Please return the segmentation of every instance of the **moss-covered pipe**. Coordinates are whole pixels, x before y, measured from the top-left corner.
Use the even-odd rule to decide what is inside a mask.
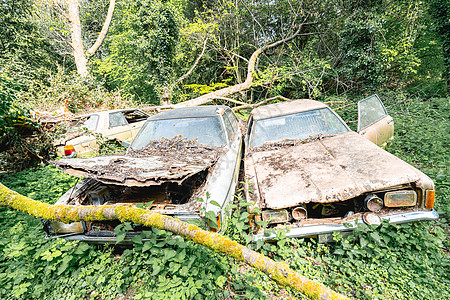
[[[290,287],[302,293],[310,299],[350,299],[333,291],[322,284],[312,281],[292,270],[284,263],[276,262],[269,258],[219,234],[203,230],[194,225],[186,223],[174,218],[131,206],[112,205],[98,206],[76,206],[52,205],[33,200],[9,189],[0,183],[0,205],[24,212],[35,217],[68,223],[81,221],[110,220],[118,219],[122,222],[131,222],[169,231],[192,240],[215,251],[245,262],[251,266],[265,273],[281,285]]]

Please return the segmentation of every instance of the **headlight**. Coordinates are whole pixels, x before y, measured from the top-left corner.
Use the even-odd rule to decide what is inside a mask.
[[[401,191],[387,192],[384,197],[384,205],[387,207],[394,207],[415,206],[417,203],[417,195],[415,191],[409,190],[404,190],[406,191]]]
[[[266,210],[262,212],[262,217],[263,221],[265,221],[269,224],[279,223],[283,223],[289,221],[289,215],[288,211],[283,209],[284,210]]]
[[[383,200],[374,194],[369,194],[364,200],[365,207],[370,211],[373,212],[379,212],[383,207]]]
[[[61,222],[53,221],[51,224],[53,228],[54,232],[54,233],[59,234],[78,233],[83,233],[84,231],[83,226],[81,222],[75,222],[68,224],[63,223]]]

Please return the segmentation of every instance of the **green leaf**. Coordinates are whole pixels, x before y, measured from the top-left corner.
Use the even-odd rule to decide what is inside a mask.
[[[143,246],[142,251],[143,252],[147,251],[152,248],[153,244],[152,242],[148,241],[146,241]]]
[[[220,287],[220,288],[224,288],[223,287],[227,280],[227,278],[221,275],[221,276],[218,277],[215,281],[216,285]]]
[[[124,232],[121,233],[116,236],[116,244],[120,243],[121,242],[125,239],[126,233]]]
[[[219,203],[213,200],[212,199],[209,203],[216,206],[220,208],[221,206]]]
[[[161,266],[157,264],[154,264],[153,266],[153,270],[151,276],[156,276],[161,270]]]

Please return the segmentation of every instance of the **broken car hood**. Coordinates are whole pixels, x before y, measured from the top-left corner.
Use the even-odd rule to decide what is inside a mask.
[[[419,180],[424,175],[419,171],[405,162],[380,148],[355,132],[350,132],[343,134],[293,146],[274,148],[264,151],[250,151],[245,160],[245,168],[255,168],[256,180],[262,200],[261,206],[276,209],[294,206],[311,202],[327,203],[345,200],[358,196],[363,193],[412,182]]]
[[[136,150],[132,150],[131,153],[99,156],[90,158],[76,159],[62,159],[60,160],[51,162],[67,173],[79,177],[83,176],[94,179],[106,184],[110,184],[128,186],[145,186],[158,185],[164,182],[174,182],[181,183],[189,177],[213,166],[223,150],[219,148],[206,146],[178,140],[168,140],[154,142],[146,148]]]

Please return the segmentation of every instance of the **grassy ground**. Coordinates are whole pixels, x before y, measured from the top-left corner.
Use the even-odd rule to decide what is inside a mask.
[[[44,298],[49,299],[158,299],[176,298],[185,299],[250,298],[263,299],[302,298],[297,294],[281,288],[264,275],[242,264],[237,263],[183,239],[172,239],[168,233],[154,230],[150,244],[135,244],[134,248],[118,251],[111,247],[95,246],[61,240],[45,240],[40,221],[21,213],[0,208],[0,299]],[[290,266],[304,275],[322,282],[336,290],[359,299],[450,299],[450,259],[448,251],[450,244],[447,219],[450,215],[450,176],[449,172],[450,118],[450,99],[419,99],[387,94],[382,97],[396,124],[395,141],[387,147],[389,151],[422,170],[435,180],[437,193],[436,208],[442,217],[439,221],[402,225],[392,225],[384,224],[377,229],[362,225],[351,237],[343,238],[336,234],[334,244],[317,244],[315,240],[295,239],[282,239],[275,243],[250,246],[275,259],[286,261]],[[0,181],[9,187],[36,200],[52,203],[77,180],[59,172],[55,168],[47,166],[18,173],[2,175]],[[242,243],[249,241],[245,231],[247,224],[244,205],[238,193],[231,229],[226,234]],[[337,111],[347,120],[356,118],[352,110],[357,107],[348,99],[329,99],[334,108],[346,107]],[[342,101],[353,104],[349,106],[342,105]]]

